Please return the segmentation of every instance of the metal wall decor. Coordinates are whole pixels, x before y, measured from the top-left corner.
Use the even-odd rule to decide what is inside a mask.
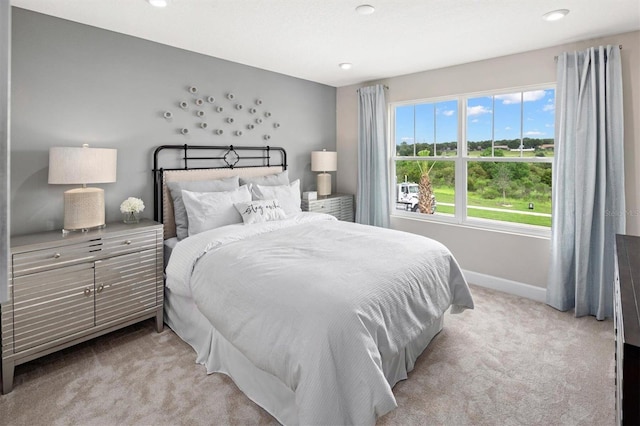
[[[245,130],[253,130],[265,120],[272,118],[272,112],[265,110],[262,98],[254,98],[253,103],[256,104],[245,108],[245,104],[231,91],[219,93],[215,96],[209,88],[204,90],[204,94],[200,93],[198,87],[194,85],[186,86],[187,99],[178,100],[177,104],[180,108],[176,114],[168,110],[161,111],[160,115],[168,122],[175,120],[179,124],[176,129],[178,134],[191,137],[191,130],[197,129],[193,136],[205,134],[198,131],[207,131],[209,135],[223,135],[227,130],[232,135],[238,137],[244,136]],[[207,111],[221,113],[225,112],[224,116],[218,115],[211,116],[205,123],[202,119],[207,115]],[[265,142],[271,139],[271,135],[263,133],[262,138]],[[277,129],[282,125],[278,122],[273,122],[273,128]],[[191,120],[185,122],[190,116]],[[254,138],[259,136],[254,134]],[[207,130],[213,127],[213,130]]]

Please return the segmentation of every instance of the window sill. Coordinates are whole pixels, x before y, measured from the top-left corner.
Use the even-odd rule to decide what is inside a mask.
[[[417,213],[398,211],[390,214],[390,219],[398,219],[452,226],[469,229],[530,237],[540,238],[550,240],[551,236],[551,232],[550,228],[541,227],[526,225],[511,225],[507,223],[497,223],[494,221],[471,218],[463,222],[459,222],[454,216],[436,215],[428,216]]]

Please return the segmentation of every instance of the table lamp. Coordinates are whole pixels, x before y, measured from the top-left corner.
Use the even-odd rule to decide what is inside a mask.
[[[327,196],[331,194],[331,176],[328,172],[337,170],[337,152],[327,151],[323,149],[322,151],[313,151],[312,154],[311,167],[312,171],[321,172],[317,176],[317,192],[318,196]]]
[[[89,148],[87,143],[80,147],[51,147],[49,154],[49,167],[48,184],[82,184],[81,188],[70,189],[64,192],[64,224],[63,233],[71,231],[86,231],[92,228],[100,228],[105,226],[105,215],[104,190],[100,188],[87,187],[87,184],[104,183],[111,183],[116,181],[117,149]]]

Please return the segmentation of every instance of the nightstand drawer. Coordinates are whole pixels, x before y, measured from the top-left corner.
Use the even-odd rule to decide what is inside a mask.
[[[56,247],[15,254],[12,256],[13,264],[13,277],[47,270],[83,262],[93,259],[100,253],[101,247],[101,241],[98,239],[75,244]]]
[[[301,204],[302,211],[317,212],[332,215],[340,220],[354,222],[353,195],[335,194],[327,197],[315,200],[303,200]]]
[[[155,249],[157,242],[157,235],[156,231],[146,231],[148,232],[130,233],[125,235],[114,237],[107,237],[102,239],[102,250],[101,257],[107,257],[116,256],[124,254],[136,252],[144,250]]]

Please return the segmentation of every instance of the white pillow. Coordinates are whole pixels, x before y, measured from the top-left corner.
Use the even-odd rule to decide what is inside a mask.
[[[285,219],[286,215],[283,209],[282,209],[278,200],[262,200],[258,201],[252,201],[248,203],[236,203],[235,207],[242,216],[242,218],[245,224],[260,223],[270,221],[275,221]]]
[[[235,203],[246,202],[251,202],[251,194],[246,184],[239,188],[233,191],[217,192],[193,192],[182,189],[182,197],[186,208],[188,219],[188,231],[189,235],[194,235],[201,232],[219,227],[236,223],[242,223],[242,218],[234,206]]]
[[[249,184],[270,186],[279,185],[288,185],[290,182],[288,176],[288,171],[286,170],[280,173],[269,175],[253,177],[240,177],[239,180],[240,185]]]
[[[296,180],[289,185],[267,186],[257,184],[251,186],[252,195],[254,200],[278,200],[284,211],[287,216],[301,212],[300,180]]]
[[[182,190],[186,190],[194,192],[214,192],[231,191],[239,188],[239,176],[234,176],[226,179],[199,181],[187,181],[167,182],[167,186],[170,192],[173,202],[174,216],[177,238],[181,240],[188,236],[188,218],[182,198]]]

